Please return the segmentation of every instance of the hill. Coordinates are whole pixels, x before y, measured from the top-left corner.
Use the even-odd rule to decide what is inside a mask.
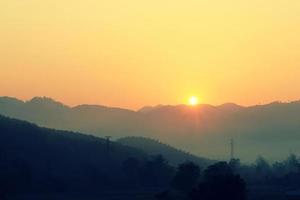
[[[121,144],[137,148],[142,150],[150,155],[155,155],[160,154],[168,160],[171,165],[176,166],[182,163],[187,161],[191,161],[195,163],[204,168],[214,163],[215,161],[204,158],[198,157],[187,152],[182,151],[175,148],[169,145],[161,143],[160,141],[148,138],[140,137],[123,137],[125,138],[118,139],[117,142],[121,143]]]
[[[139,167],[138,173],[141,173],[138,186],[139,188],[144,187],[162,187],[170,181],[166,176],[171,176],[172,170],[168,165],[158,161],[162,159],[149,158],[147,154],[140,150],[114,142],[108,143],[106,140],[92,136],[71,132],[42,128],[30,123],[1,116],[0,117],[0,199],[13,199],[6,195],[31,194],[52,194],[57,193],[64,194],[73,193],[85,194],[85,193],[98,195],[102,192],[113,189],[116,190],[125,190],[137,187],[133,177],[128,178],[127,165]],[[140,165],[134,165],[128,161],[133,161]],[[143,174],[151,174],[151,179]],[[157,177],[157,182],[153,182],[153,177]],[[148,164],[152,166],[151,170],[147,168]],[[131,172],[136,168],[130,168]],[[155,168],[156,164],[159,168]]]

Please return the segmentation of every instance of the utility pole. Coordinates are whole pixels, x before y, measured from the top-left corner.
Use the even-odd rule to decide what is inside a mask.
[[[106,140],[106,144],[107,156],[109,159],[110,149],[110,142],[111,136],[105,136]]]
[[[233,160],[234,158],[234,141],[232,138],[230,141],[230,160]]]

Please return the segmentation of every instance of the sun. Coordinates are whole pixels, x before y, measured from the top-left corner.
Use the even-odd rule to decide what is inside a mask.
[[[199,101],[197,97],[195,96],[191,96],[188,101],[189,103],[189,105],[193,106],[198,105]]]

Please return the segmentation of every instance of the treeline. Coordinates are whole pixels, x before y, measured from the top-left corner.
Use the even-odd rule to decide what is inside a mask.
[[[277,187],[286,192],[295,190],[299,187],[300,181],[300,158],[293,154],[292,153],[289,157],[282,161],[278,161],[271,164],[262,157],[260,155],[253,164],[243,164],[237,159],[233,159],[228,162],[218,162],[205,168],[192,162],[187,162],[180,164],[175,168],[167,165],[162,156],[157,157],[160,162],[156,162],[156,169],[163,169],[166,171],[155,170],[146,177],[141,172],[141,168],[139,168],[136,160],[132,158],[124,163],[131,163],[127,169],[130,169],[127,177],[137,177],[131,180],[137,185],[144,185],[138,180],[141,179],[150,180],[154,177],[162,179],[164,183],[162,189],[166,188],[164,191],[156,195],[156,199],[163,200],[175,200],[179,199],[184,200],[218,200],[222,199],[241,200],[247,199],[250,193],[253,200],[253,196],[264,195],[263,192],[269,192],[267,195],[273,196],[273,198],[280,199],[278,191],[273,192]],[[248,188],[253,186],[259,190],[249,191]],[[156,183],[151,186],[158,186]],[[160,175],[158,172],[164,173]],[[259,199],[264,199],[260,197]]]
[[[160,155],[144,160],[142,160],[132,157],[125,159],[120,167],[111,165],[105,170],[87,166],[77,173],[72,170],[72,166],[69,166],[72,173],[68,173],[60,168],[50,168],[36,170],[32,164],[25,161],[12,159],[8,160],[0,159],[0,194],[1,199],[10,199],[13,195],[42,193],[55,194],[83,194],[88,193],[101,198],[101,192],[108,190],[112,190],[117,192],[120,190],[137,190],[141,191],[151,188],[158,193],[153,197],[158,200],[186,199],[189,200],[218,200],[222,197],[234,200],[243,200],[246,196],[246,185],[242,178],[234,172],[229,164],[225,162],[220,162],[210,166],[206,169],[202,171],[200,167],[192,162],[181,163],[177,168],[170,166],[166,160]]]
[[[281,161],[277,161],[273,163],[270,163],[265,159],[261,156],[258,157],[254,163],[249,165],[241,164],[238,159],[233,159],[230,163],[233,169],[238,173],[246,180],[249,185],[275,185],[287,187],[294,187],[300,185],[300,159],[296,154],[291,154],[285,160]]]
[[[218,200],[222,199],[239,200],[245,200],[247,196],[246,188],[246,184],[240,175],[236,174],[228,162],[219,162],[212,165],[203,170],[197,165],[192,162],[187,162],[181,164],[177,167],[176,172],[173,178],[170,183],[170,189],[163,192],[157,195],[157,199],[162,200],[175,200],[179,199],[184,200]]]

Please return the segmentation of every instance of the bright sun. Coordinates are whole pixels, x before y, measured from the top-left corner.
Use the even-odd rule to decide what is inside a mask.
[[[198,98],[195,96],[191,96],[189,99],[189,104],[193,106],[197,105],[199,102]]]

